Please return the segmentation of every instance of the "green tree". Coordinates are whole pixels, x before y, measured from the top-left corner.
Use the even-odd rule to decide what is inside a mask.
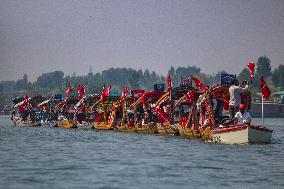
[[[238,80],[241,81],[247,80],[247,82],[250,78],[250,73],[249,69],[245,67],[240,73],[238,77]]]
[[[128,79],[129,84],[132,90],[133,89],[138,89],[140,88],[139,75],[136,71],[133,71],[129,78]]]
[[[60,88],[65,84],[64,79],[64,73],[61,71],[53,71],[55,72],[44,73],[40,76],[37,78],[36,85],[41,88],[46,88],[51,89]]]
[[[26,90],[27,89],[29,84],[28,79],[28,78],[27,74],[24,74],[22,79],[18,80],[17,79],[16,85],[16,89],[19,90]]]
[[[270,76],[272,75],[271,70],[271,64],[270,66],[271,61],[268,57],[264,56],[262,56],[258,58],[256,65],[256,78],[258,79],[263,76],[264,79],[266,79]]]
[[[284,65],[279,65],[278,68],[275,69],[272,74],[272,79],[271,77],[273,84],[276,85],[274,86],[279,88],[282,87],[283,89],[284,85]]]

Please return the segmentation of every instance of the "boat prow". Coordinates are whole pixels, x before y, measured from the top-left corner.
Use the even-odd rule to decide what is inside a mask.
[[[34,122],[27,120],[29,121],[14,121],[14,123],[16,126],[25,127],[36,127],[41,126],[41,123],[39,122]]]
[[[213,130],[212,131],[212,138],[213,142],[215,142],[227,144],[243,144],[250,143],[267,144],[271,143],[271,141],[273,130],[267,128],[262,126],[248,125],[232,125],[234,126],[225,127],[223,128],[219,127]]]

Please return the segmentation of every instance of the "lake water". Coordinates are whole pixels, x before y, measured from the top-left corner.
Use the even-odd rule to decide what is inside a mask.
[[[132,133],[122,133],[110,131],[106,132],[97,132],[93,130],[81,129],[77,130],[45,127],[25,128],[17,127],[12,125],[8,116],[0,116],[0,189],[19,188],[49,189],[72,188],[119,188],[123,189],[128,188],[206,188],[284,188],[284,119],[266,119],[266,125],[274,130],[272,144],[266,145],[226,145],[207,143],[197,140],[190,140],[177,137],[168,137],[156,135],[147,135]],[[260,119],[254,119],[252,123],[260,123]]]

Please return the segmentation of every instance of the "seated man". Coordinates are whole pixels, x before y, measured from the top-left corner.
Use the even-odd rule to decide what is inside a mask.
[[[251,117],[250,113],[245,110],[245,106],[244,104],[240,104],[239,106],[239,110],[235,115],[235,123],[238,124],[250,124],[251,118]]]

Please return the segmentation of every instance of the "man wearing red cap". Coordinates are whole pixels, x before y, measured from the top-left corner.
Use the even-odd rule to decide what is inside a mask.
[[[250,124],[251,118],[251,117],[250,113],[245,110],[245,104],[240,104],[239,106],[239,110],[235,115],[235,123],[238,124]]]

